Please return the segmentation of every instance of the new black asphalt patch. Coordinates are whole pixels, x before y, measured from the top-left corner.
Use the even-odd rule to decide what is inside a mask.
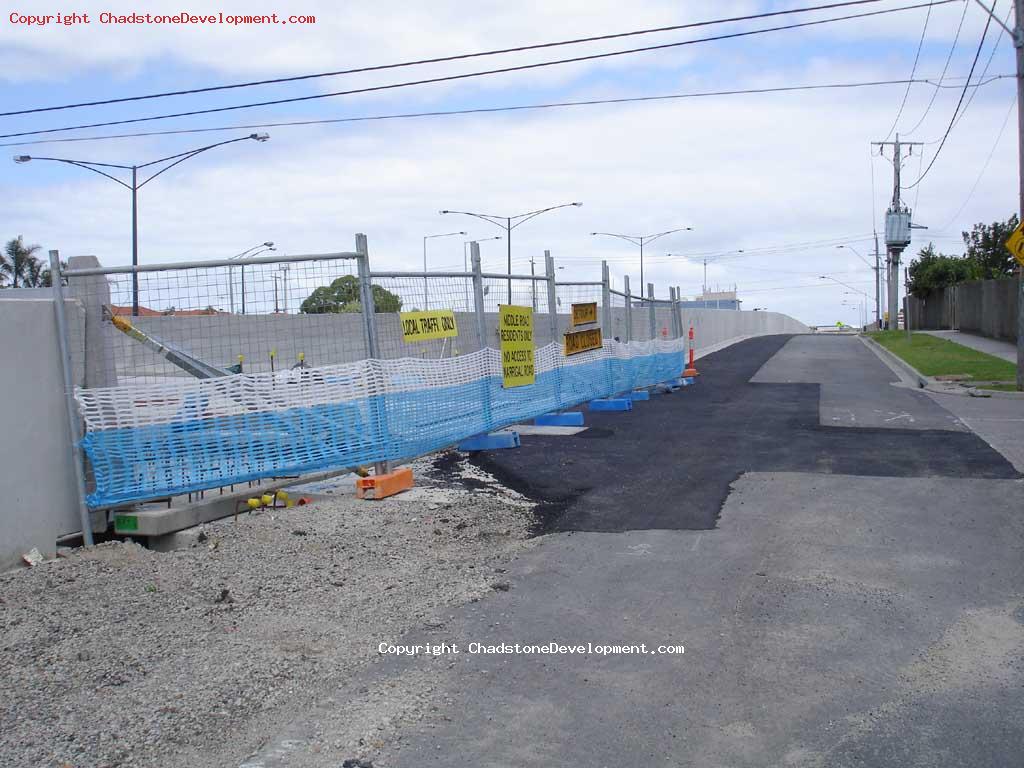
[[[630,413],[586,413],[587,430],[575,436],[530,436],[516,449],[475,454],[469,459],[511,488],[540,503],[542,531],[620,531],[652,529],[713,529],[732,482],[745,472],[808,472],[897,477],[1017,478],[1019,473],[997,452],[973,433],[932,430],[826,427],[819,424],[819,384],[751,384],[748,379],[792,337],[786,336],[755,337],[699,360],[701,376],[696,385],[668,395],[653,395],[649,402],[636,402]]]

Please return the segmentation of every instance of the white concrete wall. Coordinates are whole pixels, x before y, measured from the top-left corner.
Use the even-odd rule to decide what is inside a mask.
[[[54,556],[58,536],[80,530],[68,424],[66,414],[54,307],[52,299],[38,297],[10,298],[6,290],[0,292],[0,403],[0,430],[3,436],[0,449],[0,572],[15,567],[21,554],[36,546],[46,556]],[[67,301],[69,321],[82,329],[83,311],[78,303]]]

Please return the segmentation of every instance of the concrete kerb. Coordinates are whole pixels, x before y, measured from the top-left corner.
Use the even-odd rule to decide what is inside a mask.
[[[1024,392],[1010,392],[995,390],[987,390],[974,387],[966,387],[951,383],[937,381],[935,378],[924,375],[908,363],[873,340],[860,334],[859,338],[891,369],[897,374],[906,385],[941,394],[981,398],[1024,399]]]

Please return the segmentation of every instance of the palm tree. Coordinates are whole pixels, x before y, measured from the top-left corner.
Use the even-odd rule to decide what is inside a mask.
[[[41,265],[35,254],[41,247],[37,244],[25,246],[21,234],[18,237],[7,242],[4,249],[4,253],[0,258],[0,272],[11,278],[13,288],[17,288],[20,280],[23,286],[31,286],[37,284],[41,278]]]

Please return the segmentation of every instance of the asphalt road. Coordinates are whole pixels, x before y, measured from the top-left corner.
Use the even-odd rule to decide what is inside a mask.
[[[966,427],[1007,418],[1007,405],[987,414],[972,402],[966,424],[928,395],[892,386],[899,380],[854,337],[752,339],[702,360],[700,385],[638,404],[631,414],[588,414],[589,437],[524,437],[522,448],[475,458],[526,492],[547,500],[550,535],[542,536],[499,576],[506,587],[404,637],[403,643],[447,643],[461,651],[437,656],[383,657],[368,680],[357,680],[321,705],[321,711],[412,679],[430,680],[433,715],[408,723],[374,755],[379,768],[689,766],[829,768],[948,767],[1003,768],[1022,764],[1024,737],[1024,482],[1002,455]],[[683,654],[470,653],[470,644],[551,644],[684,645]],[[263,765],[326,766],[307,746],[332,734],[319,732],[325,720],[308,711],[276,742],[288,756]],[[1020,447],[1020,439],[999,425],[983,433],[1003,451]]]
[[[747,340],[702,359],[697,385],[635,405],[629,413],[586,413],[587,430],[575,436],[527,436],[519,449],[476,454],[473,461],[517,491],[544,504],[541,531],[617,531],[655,529],[713,529],[732,482],[745,472],[802,472],[895,477],[1017,477],[1014,466],[925,394],[891,386],[898,378],[855,337],[773,336]]]

